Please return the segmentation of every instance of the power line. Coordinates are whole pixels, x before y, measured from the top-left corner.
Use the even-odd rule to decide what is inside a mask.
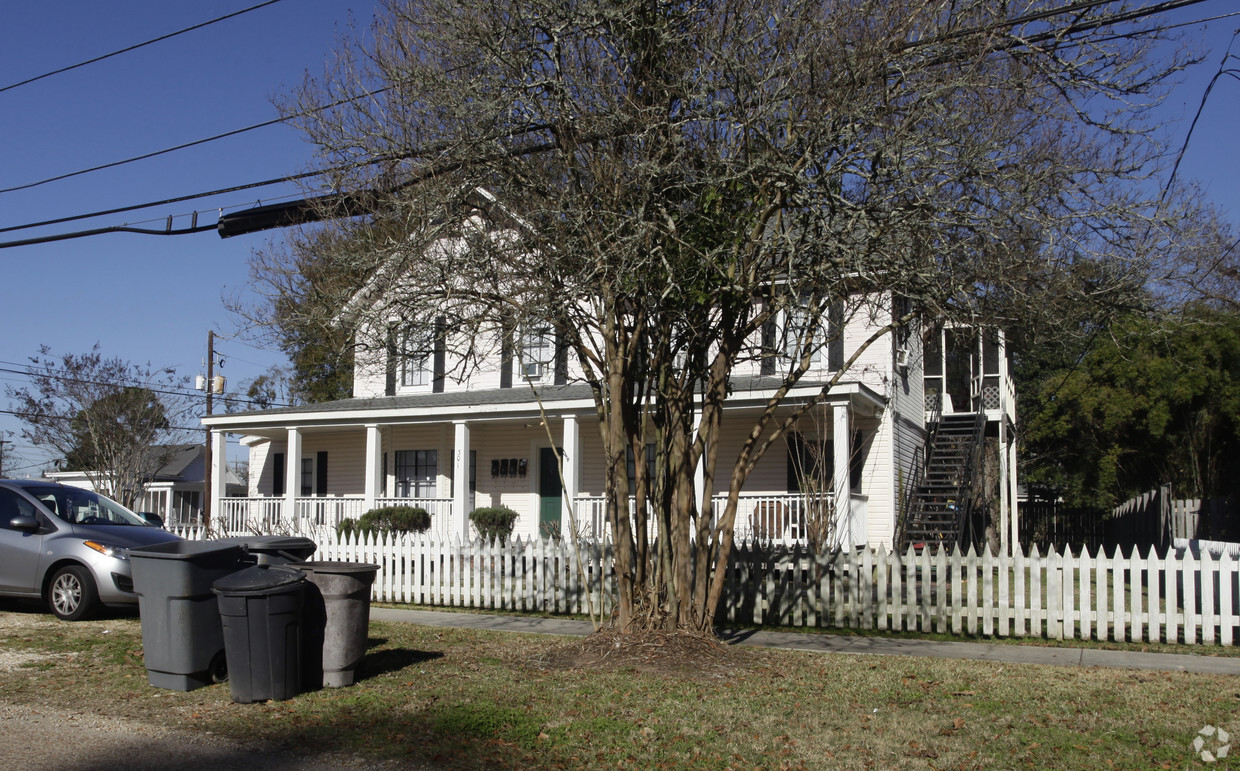
[[[338,107],[351,102],[371,97],[387,91],[390,87],[383,87],[359,95],[283,117],[275,118],[252,125],[135,156],[53,176],[32,182],[0,189],[0,194],[24,190],[51,183],[152,158],[246,133],[254,130],[284,123],[288,120],[304,117]]]
[[[335,170],[328,169],[302,173],[197,193],[81,214],[71,215],[43,221],[0,228],[0,233],[4,233],[93,218],[205,198],[246,190],[301,180]]]
[[[159,42],[251,12],[273,4],[281,0],[267,0],[265,2],[170,33],[71,65],[67,66],[5,86],[0,88],[1,93],[59,74],[83,67]]]
[[[31,413],[19,412],[19,410],[5,409],[0,409],[0,415],[14,415],[18,418],[27,419],[27,418],[39,420],[73,420],[73,415],[49,415],[45,413]],[[187,426],[181,425],[166,426],[167,430],[176,431],[201,431],[203,426],[199,425]]]
[[[147,382],[133,382],[127,383],[92,380],[35,369],[28,367],[24,369],[14,369],[7,367],[0,367],[0,373],[20,375],[30,379],[37,377],[86,385],[123,388],[140,388],[156,394],[175,396],[183,398],[200,398],[198,390],[187,387],[180,389]],[[223,394],[225,401],[231,400],[254,405],[256,400],[244,398],[238,394],[232,395]],[[293,405],[272,401],[272,406],[282,407]],[[9,362],[0,362],[4,364],[12,364]]]
[[[396,159],[389,156],[274,179],[158,201],[2,228],[0,233],[32,228],[147,208],[292,181],[350,168],[355,168]],[[1074,22],[1068,26],[997,46],[998,50],[1045,42],[1066,35],[1073,35],[1094,30],[1109,24],[1134,20],[1198,4],[1207,0],[1165,0],[1159,3],[1085,22]],[[1076,11],[1088,10],[1114,0],[1083,0],[1038,13],[955,33],[935,39],[911,42],[906,48],[918,47],[967,34],[979,34]],[[0,248],[29,245],[91,236],[114,232],[128,232],[153,235],[182,235],[203,232],[212,227],[206,226],[174,230],[170,226],[161,231],[118,226],[9,242],[0,242]],[[0,193],[22,189],[55,180],[154,156],[280,122],[282,118],[179,146],[5,190]],[[302,221],[296,218],[311,210],[311,202],[303,199],[260,213],[260,217],[269,221],[266,228],[287,226]],[[303,113],[321,111],[389,90],[385,87]],[[1142,32],[1159,31],[1173,27],[1157,27]],[[401,157],[413,157],[424,152],[416,151]],[[1174,27],[1201,22],[1185,22]],[[322,196],[324,200],[340,196]],[[225,235],[222,222],[219,231]],[[345,206],[347,211],[353,210],[353,206]]]

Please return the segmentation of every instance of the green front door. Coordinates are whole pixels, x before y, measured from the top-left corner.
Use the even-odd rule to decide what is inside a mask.
[[[557,453],[553,448],[540,448],[539,469],[539,484],[538,491],[540,504],[539,531],[541,536],[560,536],[561,532],[563,488],[559,472]]]

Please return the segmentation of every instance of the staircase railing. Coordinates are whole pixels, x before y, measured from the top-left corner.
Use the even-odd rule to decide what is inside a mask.
[[[941,394],[934,401],[928,417],[928,431],[924,444],[916,450],[911,468],[911,474],[905,488],[899,511],[894,542],[898,548],[904,548],[907,531],[908,519],[919,488],[921,487],[929,470],[942,414],[942,398]]]
[[[957,546],[962,548],[973,540],[972,523],[972,511],[974,499],[973,486],[980,463],[980,450],[984,443],[985,414],[979,411],[975,418],[974,426],[970,437],[968,456],[962,469],[962,476],[959,488],[962,493],[957,500],[957,513],[955,527],[957,538]]]

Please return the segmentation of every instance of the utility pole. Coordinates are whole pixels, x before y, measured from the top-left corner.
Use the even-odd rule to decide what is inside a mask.
[[[209,531],[211,517],[213,461],[212,432],[209,426],[205,429],[204,477],[202,527]],[[206,392],[206,415],[211,417],[213,408],[214,376],[214,352],[213,341],[215,336],[213,330],[209,330],[207,341],[207,364],[205,388]]]

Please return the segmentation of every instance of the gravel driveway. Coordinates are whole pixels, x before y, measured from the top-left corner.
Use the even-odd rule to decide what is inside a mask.
[[[0,649],[0,768],[36,771],[80,771],[100,769],[160,770],[172,767],[189,771],[210,771],[241,768],[291,770],[434,768],[423,765],[366,760],[344,754],[295,755],[285,750],[259,745],[247,745],[206,731],[192,731],[121,717],[103,716],[87,710],[70,710],[44,705],[34,706],[14,703],[5,698],[4,673],[39,661],[55,661],[57,657]],[[6,612],[7,607],[0,607],[0,628],[18,626],[32,628],[63,623],[49,615],[30,611]]]

